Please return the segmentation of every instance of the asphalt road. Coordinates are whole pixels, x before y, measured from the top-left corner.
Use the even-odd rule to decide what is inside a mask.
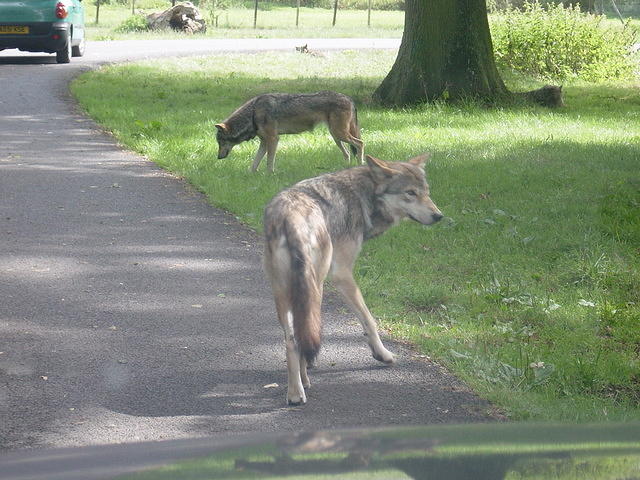
[[[90,120],[80,114],[68,92],[68,82],[80,72],[105,63],[173,55],[202,54],[226,51],[291,50],[307,40],[231,40],[96,42],[88,44],[86,57],[58,66],[53,56],[0,51],[0,449],[72,446],[197,437],[228,432],[306,430],[322,428],[487,421],[488,406],[443,369],[387,338],[387,346],[400,356],[398,365],[385,368],[372,359],[354,318],[332,293],[325,300],[325,343],[316,369],[312,370],[308,405],[294,408],[285,407],[286,377],[283,338],[261,267],[262,240],[230,215],[210,206],[205,198],[143,158],[123,150]],[[310,48],[395,48],[398,40],[308,40]]]

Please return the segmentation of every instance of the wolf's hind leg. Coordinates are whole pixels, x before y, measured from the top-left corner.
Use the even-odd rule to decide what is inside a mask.
[[[358,139],[354,139],[350,131],[351,114],[342,110],[337,112],[332,112],[329,116],[327,123],[330,133],[336,144],[341,151],[347,163],[350,164],[351,162],[350,154],[343,144],[343,142],[352,145],[359,154],[358,148],[353,141],[363,143]]]
[[[355,154],[361,164],[365,164],[364,155],[364,142],[359,138],[354,136],[350,136],[349,142],[355,150]]]
[[[286,311],[284,315],[284,324],[281,319],[281,322],[285,335],[286,356],[288,375],[287,402],[290,405],[297,405],[306,403],[306,395],[304,390],[305,382],[308,387],[309,382],[306,370],[306,363],[300,354],[295,343],[293,328],[293,317],[290,311]],[[278,314],[280,318],[280,308]]]
[[[300,356],[300,375],[302,384],[305,389],[310,387],[310,383],[309,378],[307,372],[307,362],[305,358],[301,355]]]
[[[273,260],[270,254],[267,254],[265,261],[266,269],[272,285],[278,319],[284,333],[285,341],[287,370],[288,372],[287,403],[290,405],[306,404],[306,396],[303,384],[303,379],[306,378],[306,383],[308,386],[308,378],[306,374],[306,361],[303,368],[303,360],[298,350],[294,337],[292,308],[287,289],[286,284],[283,280],[288,268],[288,264],[279,264]]]
[[[341,140],[335,136],[333,136],[333,138],[336,144],[342,153],[347,164],[351,163],[350,153],[349,153],[348,149],[346,149]]]
[[[315,277],[313,278],[318,294],[318,298],[312,304],[313,313],[319,317],[321,314],[321,302],[323,295],[324,281],[330,269],[333,249],[331,243],[328,239],[328,233],[323,228],[321,233],[311,241],[312,249],[311,261],[314,267]],[[308,363],[306,358],[300,355],[300,370],[303,387],[309,389],[310,383],[307,373],[307,368],[313,368],[313,363]]]
[[[349,142],[352,147],[355,151],[355,154],[361,164],[365,164],[364,153],[364,143],[361,138],[361,134],[360,129],[355,119],[353,117],[349,127]]]

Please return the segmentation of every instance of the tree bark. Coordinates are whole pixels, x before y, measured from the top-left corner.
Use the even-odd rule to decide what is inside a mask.
[[[374,93],[374,100],[389,106],[405,106],[439,99],[454,100],[470,97],[478,97],[486,99],[494,99],[509,94],[496,68],[490,34],[485,0],[407,0],[405,7],[405,27],[398,55],[392,69]]]

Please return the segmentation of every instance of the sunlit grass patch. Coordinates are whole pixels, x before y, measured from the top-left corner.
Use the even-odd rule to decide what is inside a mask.
[[[208,8],[201,8],[201,14],[207,23],[207,31],[191,37],[179,32],[167,31],[128,31],[133,21],[131,9],[117,3],[101,5],[96,25],[96,10],[94,5],[86,5],[87,32],[89,40],[110,40],[167,38],[178,39],[201,38],[350,38],[358,37],[379,38],[401,38],[404,21],[404,11],[372,11],[369,27],[367,10],[339,10],[336,25],[332,27],[333,13],[332,9],[315,8],[301,8],[296,28],[296,9],[291,7],[273,6],[265,10],[261,8],[258,13],[256,29],[253,27],[254,13],[252,8],[237,7],[216,11],[217,23]],[[170,3],[154,0],[137,0],[135,14],[142,17],[155,12],[161,12],[170,7]],[[261,1],[261,7],[267,4]]]
[[[355,98],[367,153],[388,160],[401,160],[429,150],[433,155],[427,170],[434,200],[447,217],[437,226],[428,228],[408,222],[366,245],[355,270],[368,304],[389,331],[410,341],[466,379],[476,390],[504,408],[514,418],[577,420],[639,419],[640,378],[640,266],[637,219],[640,146],[640,95],[635,85],[569,84],[564,86],[566,106],[555,110],[519,105],[492,109],[472,102],[460,105],[434,104],[392,111],[372,105],[371,94],[395,59],[392,52],[343,52],[317,57],[293,53],[269,53],[192,58],[107,67],[79,78],[72,87],[85,109],[129,147],[192,182],[217,205],[232,212],[240,219],[260,231],[263,206],[277,191],[299,180],[347,166],[324,127],[299,135],[283,136],[278,150],[275,175],[247,172],[258,141],[238,145],[227,159],[218,160],[214,126],[248,98],[269,91],[308,92],[332,88]],[[535,88],[533,80],[506,75],[513,90]]]

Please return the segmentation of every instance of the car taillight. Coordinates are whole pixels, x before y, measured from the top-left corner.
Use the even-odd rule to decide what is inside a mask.
[[[56,5],[55,10],[55,14],[57,18],[63,19],[67,17],[68,13],[66,9],[66,7],[63,2],[58,2]]]

